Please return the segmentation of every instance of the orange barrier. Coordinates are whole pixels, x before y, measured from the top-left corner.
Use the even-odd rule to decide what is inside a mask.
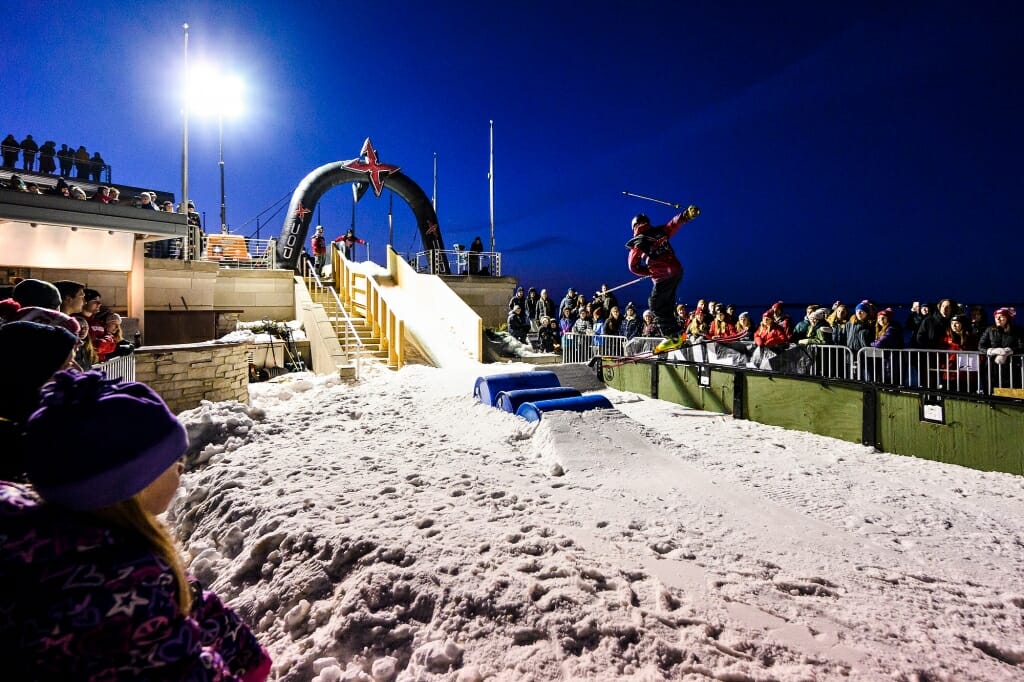
[[[206,260],[214,261],[228,259],[240,261],[247,261],[251,259],[244,237],[240,235],[220,234],[212,234],[207,236]]]

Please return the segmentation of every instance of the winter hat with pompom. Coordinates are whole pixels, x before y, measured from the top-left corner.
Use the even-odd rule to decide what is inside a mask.
[[[123,383],[108,379],[99,371],[80,372],[64,371],[54,375],[54,382],[44,387],[41,406],[28,420],[24,442],[26,451],[36,454],[26,462],[26,473],[40,495],[49,502],[77,510],[97,509],[131,498],[155,480],[186,452],[188,442],[185,428],[154,391],[142,383]]]

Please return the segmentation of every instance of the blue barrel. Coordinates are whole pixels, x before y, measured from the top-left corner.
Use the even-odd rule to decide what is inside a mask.
[[[558,386],[542,388],[513,390],[498,393],[495,406],[504,411],[514,414],[522,403],[581,396],[581,392],[575,388]]]
[[[601,408],[612,408],[612,404],[605,396],[596,394],[590,394],[576,397],[561,398],[522,403],[515,414],[531,422],[541,420],[542,413],[559,410],[581,412]]]
[[[560,383],[558,376],[552,371],[528,371],[524,372],[494,375],[483,377],[478,377],[475,384],[473,394],[481,403],[494,407],[496,403],[498,394],[503,391],[537,388],[558,387]]]

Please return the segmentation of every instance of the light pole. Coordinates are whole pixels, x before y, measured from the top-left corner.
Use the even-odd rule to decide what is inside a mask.
[[[234,116],[240,112],[243,86],[241,80],[236,77],[228,76],[219,70],[204,68],[195,73],[192,80],[196,90],[193,102],[200,103],[204,110],[216,112],[218,119],[218,158],[220,186],[220,218],[222,235],[227,233],[225,174],[224,147],[224,120],[226,116]]]
[[[218,136],[219,158],[220,184],[220,207],[221,229],[221,234],[227,234],[226,205],[225,180],[225,169],[223,151],[223,110],[219,108],[218,115]]]

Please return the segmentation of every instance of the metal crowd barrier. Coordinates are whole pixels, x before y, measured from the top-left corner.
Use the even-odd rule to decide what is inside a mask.
[[[999,389],[1019,389],[1024,387],[1024,355],[1010,355],[1003,364],[996,362],[994,357],[975,351],[932,350],[914,349],[884,349],[866,348],[859,351],[857,357],[858,380],[877,384],[930,389],[948,392],[991,395]]]
[[[463,249],[455,250],[436,250],[422,251],[415,254],[414,261],[410,263],[417,272],[434,274],[439,273],[447,273],[453,275],[475,275],[497,277],[501,276],[501,254],[497,252],[473,252]]]
[[[972,351],[862,348],[855,356],[848,347],[835,345],[810,344],[801,346],[791,345],[783,349],[775,349],[773,354],[783,361],[769,370],[781,374],[798,374],[829,379],[854,380],[880,385],[958,393],[987,395],[1024,389],[1024,354],[1011,355],[1002,363],[982,352]],[[620,336],[589,335],[571,333],[562,336],[562,362],[567,363],[586,363],[596,356],[611,357],[628,357],[652,351],[662,338],[637,337],[628,340]],[[704,344],[683,347],[685,360],[711,365],[728,363],[712,361],[718,354],[707,352]],[[747,348],[748,367],[765,368],[751,361],[752,344],[744,344]],[[741,364],[743,355],[733,354]],[[737,344],[723,344],[730,348],[736,348]]]
[[[135,354],[128,354],[130,355],[119,356],[109,359],[105,362],[94,365],[91,369],[98,369],[104,371],[108,378],[129,382],[135,381]]]
[[[624,336],[580,334],[571,333],[562,335],[562,363],[586,363],[596,356],[612,357],[627,357],[651,351],[663,338],[637,337],[627,340]]]

